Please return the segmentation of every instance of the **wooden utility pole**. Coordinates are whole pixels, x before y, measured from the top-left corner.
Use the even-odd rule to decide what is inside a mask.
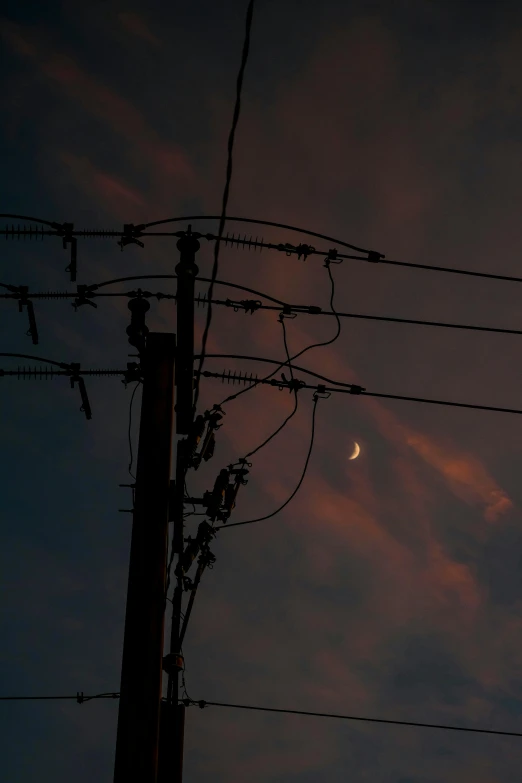
[[[178,555],[178,566],[176,570],[176,585],[172,600],[172,617],[169,652],[163,663],[164,670],[168,673],[167,701],[162,704],[158,778],[156,783],[182,783],[185,706],[179,703],[179,676],[183,665],[180,636],[181,611],[184,586],[182,569],[179,565],[184,549],[184,510],[185,478],[188,465],[186,448],[187,438],[178,440],[176,455],[176,467],[171,496],[170,519],[173,523],[173,552]],[[196,254],[200,247],[198,236],[193,234],[190,226],[177,243],[181,259],[176,267],[177,279],[177,323],[178,341],[176,361],[176,434],[187,435],[191,432],[194,418],[193,402],[194,372],[194,301],[195,279],[199,271],[195,261]]]
[[[134,780],[144,783],[157,783],[159,727],[161,695],[169,502],[174,401],[174,375],[176,339],[174,334],[149,333],[139,335],[143,384],[143,388],[127,598],[116,748],[114,783],[127,783]]]

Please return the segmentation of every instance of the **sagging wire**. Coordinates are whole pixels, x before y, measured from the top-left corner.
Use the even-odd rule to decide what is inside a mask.
[[[181,682],[183,694],[189,701],[193,701],[192,700],[188,693],[185,676],[186,668],[185,657],[183,652],[183,648],[181,646],[181,652],[183,664],[181,671]]]
[[[216,530],[228,529],[232,527],[244,525],[266,520],[275,516],[283,510],[288,505],[298,492],[304,480],[308,467],[314,443],[315,435],[315,423],[318,400],[325,397],[317,392],[313,396],[312,424],[311,431],[311,437],[308,451],[302,473],[298,483],[292,493],[284,503],[274,511],[264,516],[257,518],[240,522],[219,526]]]
[[[130,456],[130,461],[128,467],[128,471],[132,478],[136,481],[136,476],[132,473],[132,469],[134,458],[133,453],[132,440],[132,436],[131,432],[132,428],[132,412],[134,397],[138,388],[143,381],[138,381],[135,386],[132,393],[129,408],[128,440]],[[133,490],[133,502],[134,500],[134,488]]]
[[[281,314],[279,319],[283,330],[283,338],[286,355],[292,383],[292,390],[294,394],[294,405],[293,409],[280,426],[267,438],[258,446],[243,457],[243,462],[258,452],[280,433],[297,412],[298,406],[298,386],[294,385],[294,378],[292,365],[288,347],[286,329],[283,313]]]
[[[249,386],[228,397],[221,402],[220,406],[236,399],[243,394],[256,387],[260,382],[268,380],[286,366],[307,352],[315,348],[325,347],[334,343],[340,335],[341,331],[341,322],[338,314],[334,307],[335,287],[335,281],[332,274],[330,266],[331,262],[336,260],[332,252],[326,257],[324,266],[326,267],[330,280],[331,285],[330,306],[331,311],[336,319],[337,325],[335,334],[327,340],[312,344],[306,347],[280,365],[273,371],[263,378],[255,381]],[[281,315],[285,315],[284,310]]]

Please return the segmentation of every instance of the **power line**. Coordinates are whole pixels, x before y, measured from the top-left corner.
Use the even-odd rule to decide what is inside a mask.
[[[415,397],[411,396],[370,392],[359,386],[329,379],[305,368],[293,366],[295,369],[336,385],[331,387],[321,385],[315,386],[299,381],[300,387],[314,390],[318,392],[335,393],[341,393],[361,396],[394,399],[430,404],[506,413],[521,415],[522,410],[502,407],[458,402],[445,400]],[[276,360],[238,355],[209,354],[207,358],[236,358],[278,364]],[[244,378],[233,374],[215,373],[204,371],[205,377],[214,377],[233,382],[237,381],[244,382]],[[259,379],[257,383],[285,388],[287,383],[283,380],[269,380]]]
[[[256,301],[252,312],[259,310],[266,310],[278,312],[289,312],[299,314],[368,320],[443,328],[466,330],[503,334],[522,335],[522,330],[505,328],[446,322],[358,313],[323,311],[319,306],[292,304],[286,303],[266,293],[244,286],[226,281],[215,279],[214,284],[237,289],[256,295],[273,302],[275,306],[269,305]],[[99,293],[96,289],[103,286],[126,281],[141,279],[176,279],[178,275],[140,275],[114,279],[86,287],[91,290],[87,296],[98,297],[129,297],[135,295],[135,291],[129,292]],[[78,292],[33,292],[28,294],[28,298],[78,298]],[[243,309],[251,301],[237,302],[230,300],[211,299],[212,305],[223,306],[236,309]],[[143,292],[144,297],[155,297],[159,300],[169,298],[176,298],[175,294]],[[0,299],[7,299],[16,298],[11,294],[0,294]],[[210,283],[212,279],[198,276],[196,280]],[[207,304],[209,299],[205,298],[198,301],[202,304]]]
[[[501,412],[515,414],[519,415],[522,414],[522,410],[493,406],[464,403],[460,403],[455,401],[449,401],[437,399],[422,398],[410,396],[378,393],[362,391],[360,395],[381,398],[394,399],[429,404],[480,410],[495,412]],[[346,393],[343,389],[328,389],[328,391]]]
[[[319,712],[278,708],[272,708],[241,704],[208,701],[204,700],[193,700],[188,698],[178,700],[186,706],[198,706],[202,709],[209,706],[273,713],[298,715],[303,716],[393,725],[417,728],[425,728],[499,736],[522,737],[522,732],[478,728],[452,725],[378,718]],[[74,700],[80,704],[92,700],[105,698],[118,699],[120,695],[118,692],[113,692],[98,694],[91,696],[85,696],[81,691],[74,695],[28,696],[1,696],[0,701],[68,700]]]
[[[245,460],[257,453],[263,448],[275,437],[283,430],[296,413],[298,408],[298,389],[294,387],[293,389],[294,395],[294,406],[292,411],[278,428],[257,447],[244,456]],[[287,342],[286,329],[283,317],[280,317],[280,322],[282,326],[284,344],[287,357],[287,362],[292,380],[293,382],[293,370]]]
[[[325,347],[335,342],[339,337],[341,330],[341,325],[340,320],[336,312],[333,304],[335,292],[335,282],[332,275],[329,260],[325,264],[327,269],[331,285],[330,306],[331,310],[331,314],[335,316],[337,321],[337,328],[334,336],[325,341],[313,343],[306,347],[290,358],[287,356],[287,361],[282,363],[271,373],[264,377],[264,381],[268,380],[287,364],[303,355],[314,348]],[[221,406],[233,400],[257,386],[260,381],[255,381],[251,385],[235,394],[229,396],[220,403]],[[284,305],[280,318],[287,314],[288,316],[288,306]],[[286,342],[286,330],[284,330],[284,338]]]
[[[132,478],[136,481],[136,476],[132,473],[133,459],[132,434],[131,435],[132,425],[132,412],[134,397],[139,386],[142,381],[138,381],[132,393],[129,408],[128,440],[130,456],[130,459],[128,467],[128,471]]]
[[[326,713],[298,710],[270,708],[248,705],[216,702],[183,700],[183,703],[187,706],[191,705],[203,708],[207,706],[213,706],[275,713],[290,714],[314,717],[326,718],[374,723],[445,730],[477,733],[502,736],[522,737],[522,732],[507,731],[456,726],[454,725],[395,720],[346,715],[331,713]]]
[[[282,307],[260,304],[256,306],[256,310],[267,310],[281,312],[285,309],[299,314],[334,317],[339,318],[347,318],[425,326],[454,329],[477,331],[491,333],[518,335],[522,335],[522,330],[497,327],[491,327],[468,324],[461,324],[450,322],[445,322],[387,316],[381,316],[369,314],[324,311],[317,307],[313,306],[308,307],[299,305],[283,305]],[[213,300],[213,304],[222,305],[232,307],[242,304],[220,300]]]
[[[336,258],[365,261],[371,263],[381,263],[438,272],[463,275],[511,282],[522,283],[522,277],[481,272],[472,270],[417,263],[391,259],[386,259],[384,254],[358,247],[354,245],[321,233],[283,223],[243,217],[227,216],[228,222],[239,222],[280,228],[289,230],[323,239],[366,255],[365,257],[336,253]],[[62,225],[38,218],[7,213],[1,213],[0,217],[12,218],[47,224],[54,230],[29,229],[1,229],[0,234],[7,237],[36,236],[42,238],[47,235],[63,237],[66,224]],[[195,215],[191,216],[178,216],[129,227],[131,231],[131,242],[138,236],[171,236],[173,232],[156,232],[144,233],[145,229],[155,226],[178,222],[202,220],[221,220],[222,216]],[[127,231],[99,230],[73,230],[71,226],[67,231],[67,237],[127,237]],[[324,253],[311,248],[308,254],[324,255]]]
[[[211,280],[208,292],[208,298],[209,302],[205,327],[202,339],[202,349],[198,369],[201,374],[204,363],[206,347],[212,316],[212,306],[211,302],[214,284],[218,271],[220,244],[224,229],[226,218],[226,212],[228,203],[233,164],[233,151],[236,129],[238,124],[241,106],[241,97],[244,74],[248,58],[250,42],[250,38],[254,4],[254,0],[249,0],[246,16],[245,32],[241,62],[236,85],[236,98],[231,129],[228,140],[228,153],[226,177],[222,200],[222,207],[217,238],[214,247],[214,257]],[[199,380],[202,376],[198,375],[194,395],[194,409],[196,408],[199,396]]]
[[[0,701],[18,701],[41,700],[75,700],[79,703],[81,703],[96,699],[109,698],[116,699],[120,697],[119,692],[110,692],[98,694],[90,696],[86,696],[81,692],[77,692],[76,696],[70,695],[31,696],[1,696]]]
[[[215,528],[216,530],[227,529],[236,526],[240,526],[266,520],[273,517],[285,508],[296,495],[302,484],[306,474],[313,447],[315,434],[315,420],[317,404],[319,398],[317,394],[314,394],[313,403],[312,419],[311,436],[310,443],[303,470],[301,476],[295,489],[286,501],[278,508],[269,514],[262,517],[235,523],[225,525]]]

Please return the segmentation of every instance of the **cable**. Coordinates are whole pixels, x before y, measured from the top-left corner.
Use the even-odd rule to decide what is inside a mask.
[[[202,709],[207,706],[215,706],[258,711],[287,714],[291,714],[315,717],[328,718],[405,726],[478,733],[503,736],[522,737],[522,732],[516,732],[488,729],[484,729],[441,724],[436,724],[417,722],[343,715],[334,713],[323,713],[308,711],[284,709],[260,707],[249,705],[227,703],[211,702],[202,700],[198,701],[188,700],[192,705],[198,706]],[[185,702],[185,706],[190,706]]]
[[[293,361],[312,349],[320,347],[324,347],[330,345],[338,339],[341,331],[341,323],[333,304],[335,292],[335,282],[331,272],[329,260],[325,262],[331,284],[331,289],[330,304],[331,314],[336,317],[337,325],[337,329],[335,335],[330,339],[318,343],[314,343],[306,347],[282,364],[271,373],[261,380],[268,380],[287,364],[291,361]],[[255,382],[233,395],[229,396],[220,403],[221,406],[233,400],[257,386],[260,381]],[[286,341],[286,332],[284,329],[284,337]]]
[[[455,731],[477,733],[500,736],[522,737],[522,732],[466,727],[444,724],[437,724],[366,717],[298,710],[262,707],[250,705],[194,700],[189,697],[185,687],[184,691],[187,696],[186,700],[181,699],[177,700],[187,706],[198,706],[202,709],[208,706],[213,706],[285,714],[289,714],[363,722],[367,722],[410,727],[416,727]],[[82,691],[74,695],[28,696],[0,696],[0,701],[43,700],[75,700],[80,704],[94,699],[109,698],[116,699],[120,697],[119,692],[113,692],[98,694],[91,696],[84,696]]]
[[[502,412],[514,414],[522,414],[522,410],[518,409],[514,409],[492,406],[463,403],[435,399],[423,398],[391,394],[377,393],[362,391],[361,396],[375,397],[417,402],[428,404],[442,405],[446,406],[457,407],[495,412]],[[331,392],[335,391],[344,392],[342,389],[327,389]]]
[[[174,535],[170,545],[171,549],[170,554],[167,565],[166,574],[165,600],[165,607],[167,600],[171,600],[168,597],[168,592],[170,588],[171,572],[173,562],[175,553],[174,548]]]
[[[33,696],[1,696],[0,701],[38,700],[70,700],[74,699],[79,703],[102,698],[111,698],[115,699],[120,697],[119,692],[111,692],[98,694],[91,696],[84,696],[83,692],[77,692],[76,696],[70,695]]]
[[[307,306],[295,305],[289,304],[286,308],[303,315],[329,316],[334,316],[340,318],[349,318],[415,325],[428,326],[443,328],[458,329],[493,333],[517,335],[522,335],[522,330],[466,324],[460,324],[447,322],[431,321],[396,317],[354,313],[321,311],[317,308],[313,306]],[[262,310],[283,311],[285,306],[281,307],[259,304],[256,309]],[[214,300],[212,304],[231,306],[230,304],[221,300]],[[265,296],[261,292],[259,296]]]
[[[231,129],[228,140],[228,154],[225,187],[223,192],[222,207],[217,238],[214,247],[214,258],[211,281],[208,291],[208,306],[206,323],[202,339],[202,350],[198,369],[200,374],[203,368],[206,348],[212,317],[212,306],[211,302],[214,285],[218,272],[220,243],[224,230],[233,165],[233,151],[236,129],[238,124],[241,106],[241,96],[244,74],[248,58],[250,42],[250,37],[254,4],[254,0],[249,0],[246,16],[245,32],[241,62],[236,85],[236,98]],[[198,374],[195,386],[194,403],[195,410],[199,397],[199,384],[201,375]]]
[[[429,265],[387,259],[381,254],[361,248],[341,240],[316,232],[286,224],[263,220],[241,217],[227,216],[228,221],[270,226],[289,230],[323,239],[341,246],[349,248],[357,252],[367,254],[369,258],[363,258],[337,253],[337,257],[364,261],[368,263],[381,263],[447,273],[458,274],[476,277],[522,283],[522,277],[479,272],[470,270]],[[195,215],[191,216],[182,216],[154,221],[139,226],[139,236],[170,236],[170,233],[144,233],[144,229],[168,223],[202,220],[219,220],[220,216]],[[56,229],[52,232],[46,231],[39,232],[38,236],[49,235],[63,236],[56,231],[57,224],[38,218],[1,213],[0,217],[16,218],[36,222],[44,223]],[[124,232],[118,231],[105,231],[101,232],[80,230],[71,232],[71,236],[100,236],[109,237],[124,236]],[[6,233],[3,229],[0,233]]]
[[[476,271],[443,267],[432,265],[425,265],[395,260],[389,260],[380,254],[376,254],[378,258],[357,258],[353,256],[338,254],[338,258],[351,258],[372,263],[384,263],[433,271],[437,271],[513,282],[522,283],[522,277],[511,276],[477,272]],[[371,251],[353,245],[341,240],[323,234],[287,224],[283,224],[274,222],[255,219],[229,216],[228,220],[234,222],[240,222],[277,227],[320,238],[365,254],[369,255]],[[144,229],[149,227],[172,222],[180,222],[192,220],[217,220],[219,216],[199,216],[185,216],[159,220],[145,224],[140,228]],[[72,232],[79,235],[79,232]]]
[[[293,410],[285,419],[281,425],[267,438],[258,446],[253,450],[244,456],[244,461],[259,451],[271,441],[275,437],[280,433],[297,412],[298,406],[298,388],[293,389],[295,398]],[[283,338],[285,350],[287,356],[287,360],[292,382],[294,379],[292,365],[287,342],[286,329],[284,321],[284,317],[280,316],[280,321],[283,331]]]
[[[279,307],[258,303],[255,309],[278,311],[289,310],[305,315],[332,316],[340,318],[348,318],[426,326],[441,328],[458,329],[503,334],[522,335],[522,330],[445,322],[355,313],[322,311],[319,307],[284,303],[278,299],[267,294],[248,287],[216,279],[214,284],[238,289],[264,298],[275,303]],[[154,278],[175,279],[178,275],[142,275],[115,279],[93,286],[93,296],[103,296],[128,297],[131,292],[104,294],[95,292],[94,288],[129,280]],[[234,303],[229,300],[223,300],[213,299],[212,305],[231,307]],[[28,296],[35,298],[49,296],[49,291],[43,294],[34,292]],[[211,282],[210,278],[198,277],[194,279],[203,282]],[[151,296],[162,298],[170,295],[159,292]],[[78,297],[77,292],[62,294],[71,298]],[[0,299],[7,298],[8,295],[0,295]],[[6,353],[0,355],[15,355]],[[14,354],[18,356],[27,356],[25,355]],[[36,359],[39,357],[26,357]],[[49,360],[39,359],[44,362]]]
[[[136,481],[136,476],[132,473],[133,457],[132,439],[131,435],[132,421],[132,410],[134,397],[137,390],[141,383],[141,381],[138,381],[132,393],[129,408],[129,414],[128,437],[129,448],[130,454],[130,461],[128,467],[128,471],[132,478]]]
[[[369,392],[352,384],[347,384],[339,382],[335,382],[338,386],[353,387],[350,389],[322,386],[314,386],[300,381],[300,388],[312,389],[312,390],[323,393],[341,393],[361,396],[376,397],[394,399],[463,408],[515,414],[519,415],[522,414],[522,410],[492,406],[457,402],[437,399],[421,398],[409,396]],[[271,381],[267,382],[284,387],[284,381],[278,381],[277,384]],[[311,375],[318,375],[307,370],[303,370]],[[222,376],[216,373],[215,376],[221,378]],[[213,375],[206,372],[205,375]]]
[[[257,361],[265,363],[276,364],[282,366],[279,360],[274,360],[261,357],[257,357],[245,355],[233,354],[207,354],[207,358],[213,358],[240,359],[252,361]],[[302,367],[294,365],[293,369],[307,374],[332,384],[350,388],[356,385],[332,380],[320,374]],[[267,378],[258,380],[257,383],[263,383],[263,381],[268,380],[270,376]],[[316,387],[308,387],[312,389]]]
[[[319,397],[315,394],[313,400],[312,425],[310,443],[302,474],[296,487],[288,499],[278,508],[269,514],[262,517],[235,523],[220,526],[214,529],[218,530],[227,529],[236,526],[240,526],[266,520],[273,517],[285,508],[295,496],[303,483],[308,466],[313,447],[315,434],[315,419],[317,404]]]

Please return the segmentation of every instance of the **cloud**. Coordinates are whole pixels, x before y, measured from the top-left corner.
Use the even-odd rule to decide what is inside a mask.
[[[477,458],[461,449],[448,437],[438,440],[416,430],[404,423],[394,414],[378,402],[373,400],[365,400],[366,408],[384,436],[402,450],[406,446],[431,467],[442,477],[448,489],[460,499],[471,505],[482,505],[484,509],[484,518],[489,522],[496,522],[513,508],[513,502],[490,474],[485,466]]]
[[[102,205],[105,211],[122,219],[128,218],[130,208],[143,207],[146,202],[145,198],[135,189],[115,176],[98,168],[85,156],[78,156],[63,150],[59,155],[71,178],[79,190],[86,194],[94,201]]]
[[[43,31],[30,30],[11,22],[6,22],[3,27],[3,37],[15,52],[29,60],[35,65],[36,72],[46,80],[49,86],[54,86],[71,106],[79,106],[87,115],[97,120],[127,145],[134,170],[148,176],[156,193],[156,198],[166,198],[168,193],[182,187],[187,196],[197,191],[196,174],[186,152],[174,142],[162,139],[156,130],[152,128],[140,110],[132,103],[109,86],[99,81],[77,63],[72,57],[61,52],[47,42]]]
[[[407,436],[407,444],[428,464],[439,472],[453,492],[467,502],[472,504],[481,503],[484,507],[484,517],[489,522],[495,522],[513,508],[513,503],[504,491],[489,474],[486,468],[473,456],[462,452],[455,446],[444,447],[423,434],[410,432]]]

